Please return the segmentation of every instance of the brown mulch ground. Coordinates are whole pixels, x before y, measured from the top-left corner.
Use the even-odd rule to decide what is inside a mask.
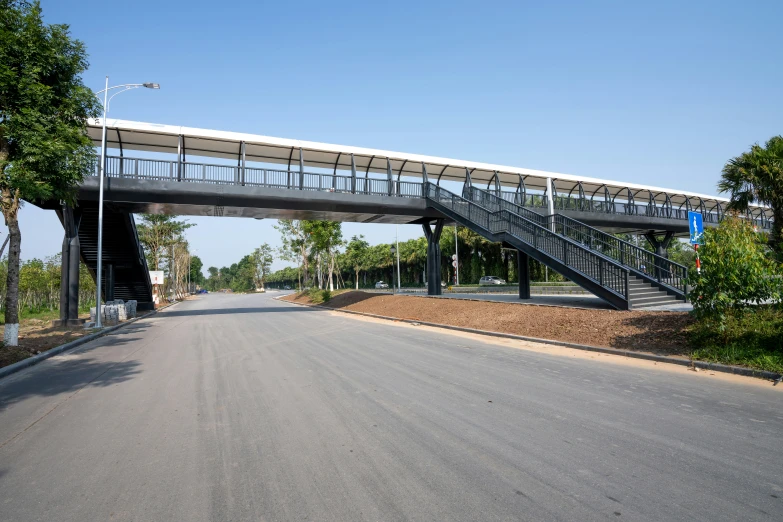
[[[687,329],[694,321],[686,312],[655,312],[596,310],[490,302],[383,295],[352,291],[336,295],[323,306],[397,318],[464,327],[595,346],[668,354],[687,355],[689,351],[687,340]],[[293,294],[282,299],[309,304],[308,296]]]
[[[0,349],[0,368],[74,340],[90,333],[88,330],[80,329],[55,328],[50,326],[52,322],[36,319],[29,319],[21,321],[19,335],[19,346],[14,348],[8,347]],[[89,318],[89,314],[83,314],[79,316]]]

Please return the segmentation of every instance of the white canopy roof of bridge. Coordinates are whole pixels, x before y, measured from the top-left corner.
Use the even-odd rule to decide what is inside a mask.
[[[369,172],[387,174],[387,157],[395,179],[400,175],[421,178],[424,164],[430,181],[446,180],[464,182],[468,170],[473,184],[485,186],[492,183],[496,175],[502,186],[517,188],[523,178],[526,189],[545,190],[548,177],[554,181],[556,193],[578,195],[580,184],[585,197],[601,199],[608,193],[609,197],[627,200],[630,192],[636,202],[643,203],[652,199],[662,205],[668,196],[674,208],[680,207],[687,199],[693,207],[699,207],[699,199],[704,200],[707,210],[728,202],[728,198],[650,186],[515,167],[423,155],[231,132],[132,121],[107,119],[107,146],[112,148],[177,154],[181,143],[185,157],[201,156],[241,160],[241,143],[245,144],[246,161],[281,164],[297,170],[301,148],[305,166],[337,170],[350,170],[352,153],[358,174],[365,175]],[[101,138],[100,120],[89,120],[88,131],[96,146],[100,146]],[[766,209],[756,205],[754,214]]]

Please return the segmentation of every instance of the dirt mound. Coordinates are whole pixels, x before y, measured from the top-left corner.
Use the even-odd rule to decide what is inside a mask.
[[[334,296],[325,306],[336,309],[343,309],[390,317],[485,330],[597,346],[669,354],[688,354],[687,329],[694,320],[685,312],[660,312],[593,310],[493,302],[482,302],[453,299],[441,299],[350,291]],[[308,303],[307,296],[287,296],[287,300]]]

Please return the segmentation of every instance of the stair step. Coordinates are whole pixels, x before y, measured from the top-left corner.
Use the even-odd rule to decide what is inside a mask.
[[[649,289],[642,291],[636,291],[630,290],[629,293],[632,299],[642,297],[652,297],[657,295],[661,295],[665,296],[668,295],[666,292],[658,289]]]
[[[652,304],[662,304],[679,300],[675,296],[667,295],[661,295],[663,296],[648,297],[636,299],[632,298],[631,303],[634,307],[641,306],[648,306]]]

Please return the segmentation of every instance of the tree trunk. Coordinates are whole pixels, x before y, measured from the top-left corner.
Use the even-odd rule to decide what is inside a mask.
[[[333,277],[334,267],[334,255],[330,253],[329,270],[328,279],[329,289],[330,291],[334,291]]]
[[[19,191],[12,192],[10,188],[2,188],[2,209],[9,232],[9,242],[8,265],[5,305],[5,319],[4,340],[5,346],[18,346],[18,332],[19,328],[18,305],[19,270],[21,235],[18,223]]]

